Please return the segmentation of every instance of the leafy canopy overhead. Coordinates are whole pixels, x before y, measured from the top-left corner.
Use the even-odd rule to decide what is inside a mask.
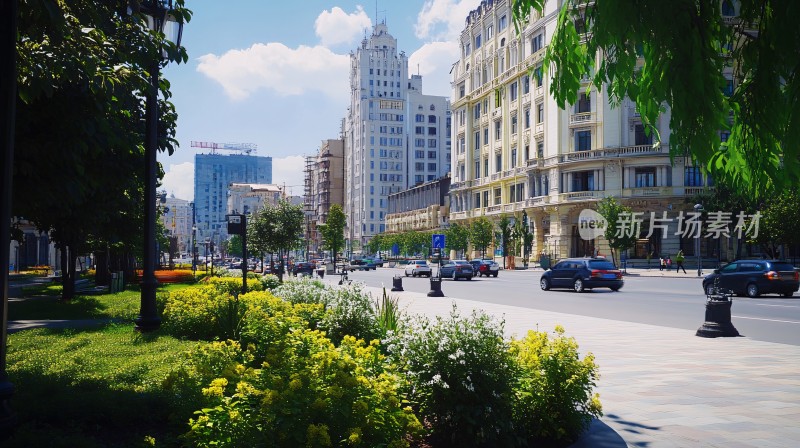
[[[635,103],[644,123],[652,128],[668,106],[670,114],[670,152],[672,156],[688,156],[718,178],[727,178],[732,184],[757,196],[769,190],[797,184],[800,179],[800,81],[797,71],[800,66],[800,27],[796,27],[796,17],[800,16],[800,3],[795,0],[671,0],[566,0],[559,13],[557,27],[547,48],[544,63],[552,75],[550,92],[560,104],[575,103],[584,74],[590,74],[593,86],[606,88],[612,105],[618,105],[627,97]],[[542,13],[545,0],[513,0],[514,21],[518,32],[525,28],[532,9]],[[731,76],[736,86],[727,96],[724,90]],[[724,131],[731,133],[723,143],[720,133]]]

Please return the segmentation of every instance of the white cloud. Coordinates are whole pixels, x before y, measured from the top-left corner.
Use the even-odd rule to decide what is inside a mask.
[[[261,89],[270,90],[282,96],[301,95],[313,90],[345,102],[349,91],[348,84],[349,56],[336,54],[321,46],[300,46],[296,49],[291,49],[280,43],[258,43],[245,50],[230,50],[221,56],[210,54],[200,56],[197,71],[220,83],[228,96],[234,100],[242,100]]]
[[[305,176],[304,172],[305,166],[305,158],[302,156],[289,156],[282,158],[273,158],[272,165],[273,163],[273,184],[285,186],[288,194],[301,197],[304,193],[304,182]]]
[[[457,42],[453,41],[435,42],[425,44],[409,56],[409,74],[415,74],[419,73],[423,78],[423,93],[432,95],[452,96],[452,90],[450,83],[452,79],[450,74],[451,66],[459,59],[459,46]]]
[[[370,19],[364,11],[362,6],[358,5],[353,13],[348,14],[339,7],[333,7],[330,11],[324,10],[317,18],[315,22],[315,29],[316,35],[320,37],[322,45],[328,47],[339,44],[352,44],[356,39],[362,35],[365,28],[369,29],[371,25]]]
[[[438,41],[453,41],[457,40],[465,25],[466,18],[470,11],[477,8],[480,4],[480,0],[426,0],[418,15],[415,27],[415,35],[421,39],[428,39]]]
[[[165,173],[160,190],[166,190],[169,195],[173,195],[177,198],[192,201],[194,200],[194,163],[188,162],[177,164],[171,164],[165,168]]]

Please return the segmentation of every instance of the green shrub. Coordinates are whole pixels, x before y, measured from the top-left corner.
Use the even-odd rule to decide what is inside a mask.
[[[356,283],[344,287],[327,289],[322,300],[327,304],[327,313],[318,326],[325,331],[330,339],[335,342],[341,341],[344,336],[348,335],[368,341],[379,339],[384,335],[378,323],[372,304],[372,299],[370,295],[362,290],[362,286]]]
[[[384,337],[399,330],[402,314],[398,306],[398,301],[397,297],[393,297],[388,295],[384,286],[382,298],[375,301],[375,312],[377,324],[381,331],[381,336]]]
[[[189,288],[169,293],[164,306],[162,327],[166,331],[176,336],[192,339],[213,339],[216,335],[216,317],[220,293],[214,286],[203,286],[195,288]],[[225,300],[232,299],[227,293]]]
[[[427,424],[432,446],[509,446],[515,443],[512,421],[512,405],[516,375],[515,367],[503,337],[503,322],[498,322],[485,314],[474,311],[470,317],[462,318],[454,305],[448,318],[437,317],[434,323],[419,315],[408,323],[407,330],[390,336],[387,341],[391,360],[400,366],[401,373],[407,382],[406,389],[410,394],[409,398],[416,406],[417,412]]]
[[[421,431],[421,426],[410,407],[403,407],[403,399],[398,390],[399,377],[377,349],[377,341],[369,345],[352,337],[345,337],[338,349],[319,331],[304,330],[287,333],[281,352],[274,363],[264,364],[262,369],[238,368],[242,372],[235,385],[226,376],[213,380],[203,393],[215,403],[197,412],[197,418],[191,420],[187,437],[193,446],[204,447],[273,446],[278,447],[323,446],[404,447]]]
[[[229,294],[233,296],[238,296],[242,290],[242,281],[241,274],[237,277],[210,277],[206,280],[206,284],[215,287],[220,292]],[[256,279],[247,282],[247,291],[259,291],[265,289],[262,283]]]
[[[264,288],[262,289],[267,290],[274,291],[277,287],[281,285],[280,279],[276,275],[272,274],[262,275],[259,280],[262,284]]]
[[[511,341],[511,353],[519,367],[520,379],[514,402],[514,420],[519,436],[525,439],[532,445],[565,446],[575,441],[582,432],[586,430],[593,419],[602,416],[602,409],[598,395],[592,393],[598,377],[598,368],[591,353],[587,354],[582,361],[579,357],[578,346],[574,338],[564,336],[564,329],[557,325],[554,337],[548,339],[548,333],[529,331],[525,338]]]
[[[296,279],[298,280],[284,282],[272,290],[276,296],[292,303],[313,303],[326,305],[326,288],[324,284],[318,280],[304,279]]]

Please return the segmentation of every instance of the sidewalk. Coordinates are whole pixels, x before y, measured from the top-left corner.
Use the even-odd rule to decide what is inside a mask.
[[[432,299],[421,293],[394,292],[405,312],[430,316],[448,314],[454,302],[465,316],[473,309],[481,309],[492,315],[504,318],[506,333],[521,336],[530,329],[552,331],[556,324],[564,325],[567,335],[576,337],[582,354],[594,352],[601,374],[597,388],[603,405],[604,417],[594,423],[587,433],[574,447],[615,447],[636,446],[659,447],[792,447],[800,445],[800,347],[756,341],[744,337],[707,339],[694,336],[692,331],[491,304],[449,297]],[[382,292],[380,288],[365,288],[378,298]]]

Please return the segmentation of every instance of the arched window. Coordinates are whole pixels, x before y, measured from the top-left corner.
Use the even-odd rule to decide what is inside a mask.
[[[722,15],[726,17],[736,16],[734,5],[733,7],[733,2],[730,0],[723,0],[721,8]]]
[[[435,111],[435,105],[431,104],[430,106],[430,110],[433,111]]]

